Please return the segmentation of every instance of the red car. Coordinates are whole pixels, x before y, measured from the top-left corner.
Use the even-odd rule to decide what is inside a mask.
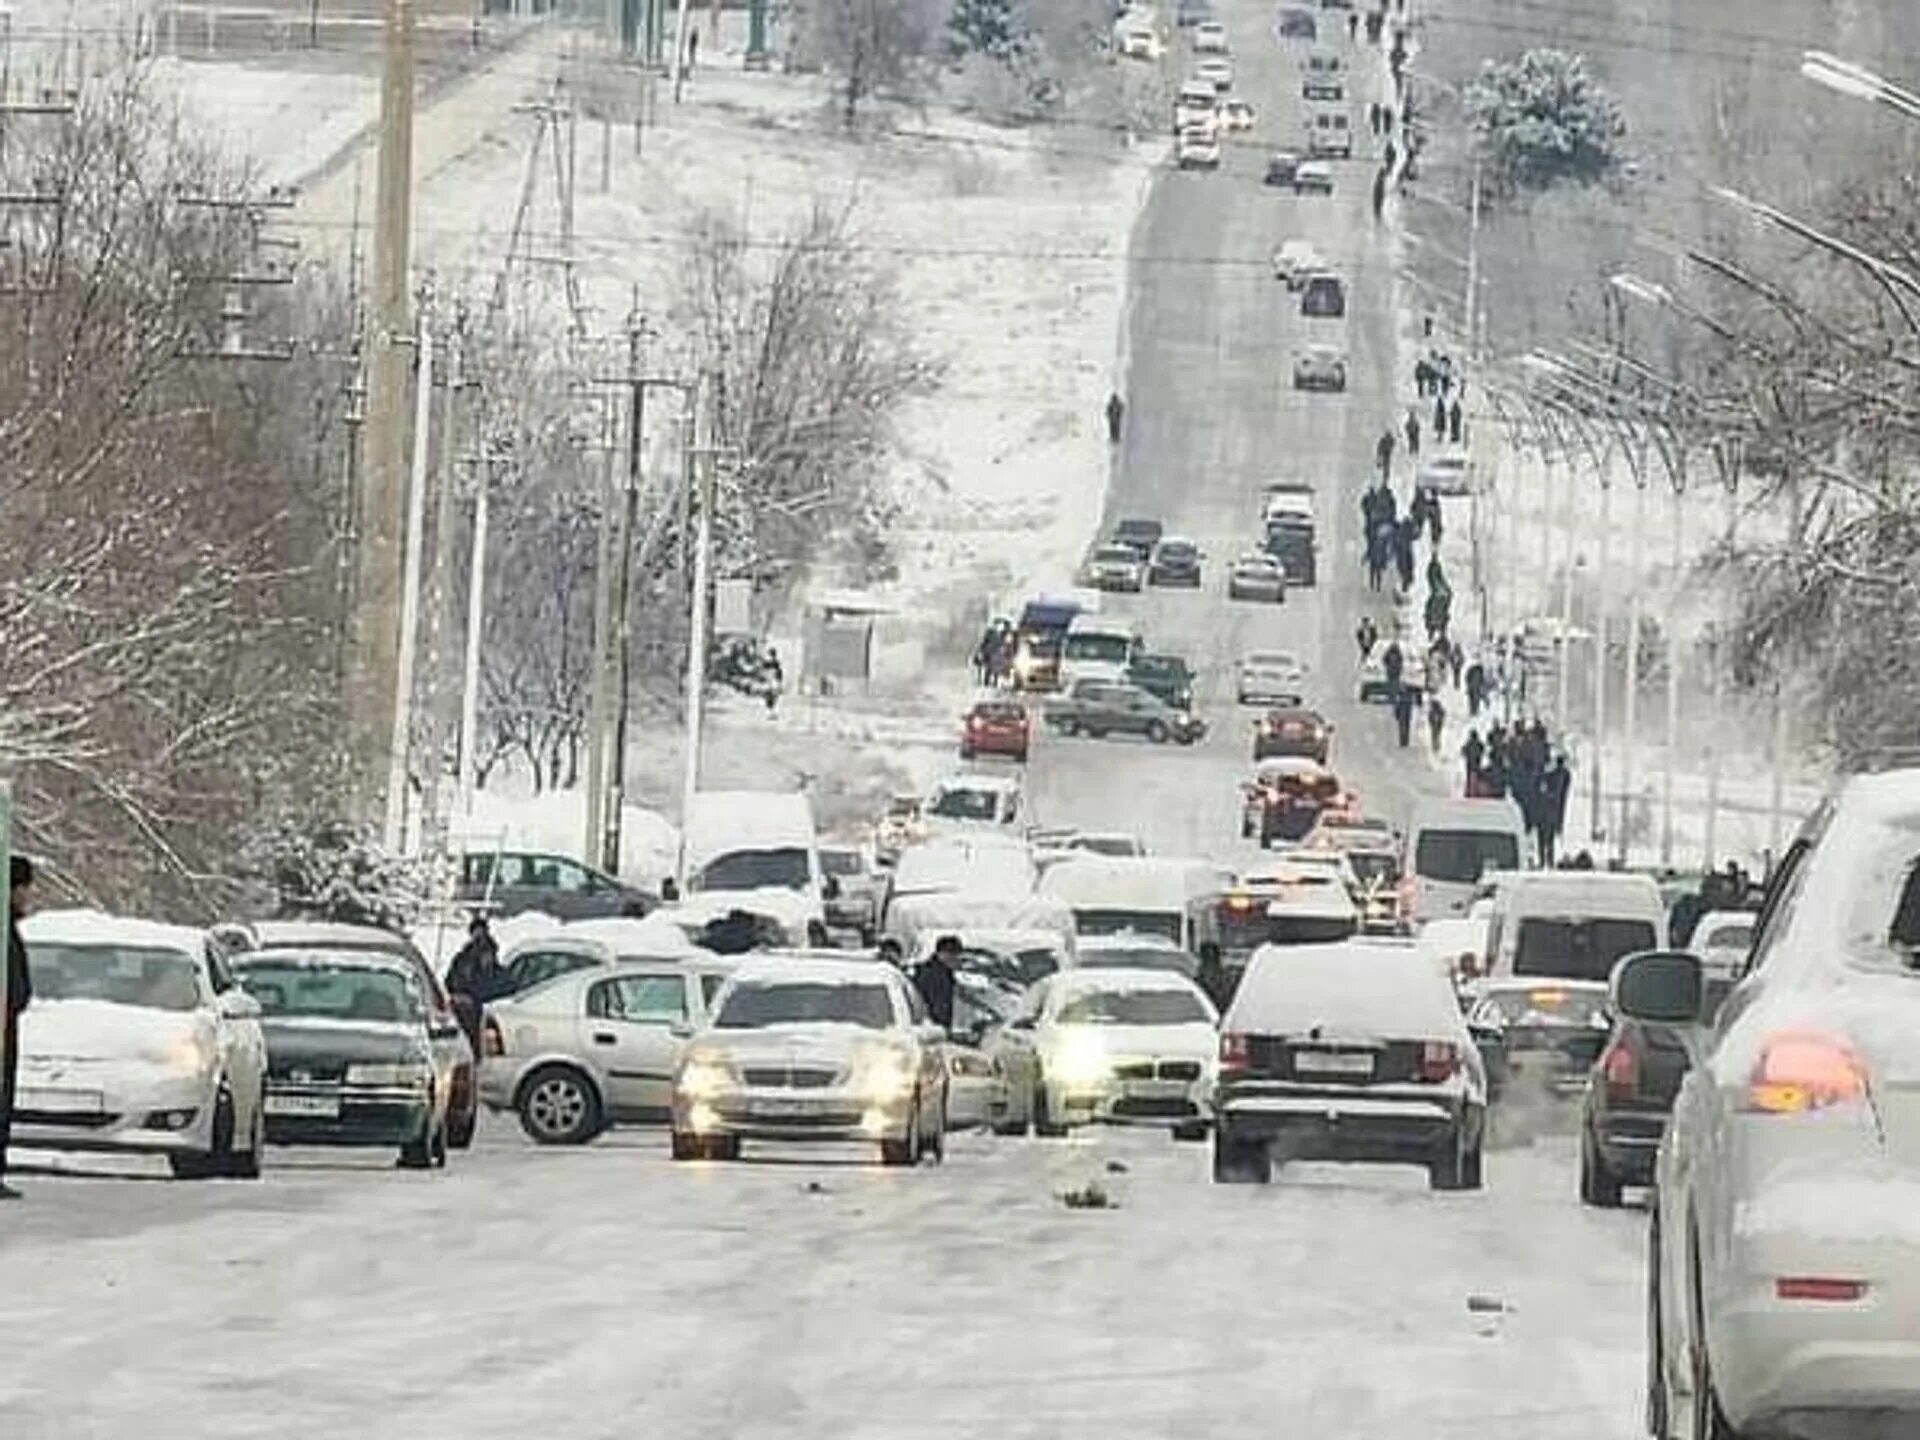
[[[1024,705],[1009,701],[982,701],[975,704],[964,718],[964,727],[959,753],[963,760],[971,760],[981,755],[1001,755],[1024,763],[1029,756],[1030,718]]]

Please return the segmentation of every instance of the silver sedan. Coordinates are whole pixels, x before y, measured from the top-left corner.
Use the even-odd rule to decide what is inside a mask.
[[[1272,556],[1257,551],[1237,559],[1230,572],[1228,587],[1229,598],[1279,603],[1286,599],[1286,581],[1284,568]]]

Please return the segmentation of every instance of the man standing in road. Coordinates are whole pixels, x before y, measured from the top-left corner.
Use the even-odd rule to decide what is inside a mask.
[[[949,934],[939,937],[931,956],[918,967],[913,977],[931,1018],[944,1030],[950,1031],[953,1025],[956,982],[956,967],[962,956],[962,944],[957,936]]]
[[[1417,692],[1411,687],[1403,684],[1395,684],[1393,690],[1393,709],[1397,730],[1398,746],[1403,749],[1409,747],[1413,714],[1418,700]]]
[[[1223,1016],[1231,1005],[1236,986],[1224,968],[1220,946],[1215,941],[1204,941],[1200,946],[1195,981]]]
[[[6,1165],[18,1070],[19,1017],[31,1001],[32,988],[26,948],[17,926],[30,912],[34,869],[27,857],[14,854],[10,859],[9,917],[7,931],[7,978],[3,1041],[5,1054],[0,1059],[0,1199],[19,1199],[21,1193],[6,1183]]]
[[[1541,780],[1538,821],[1538,833],[1542,866],[1552,866],[1558,839],[1563,830],[1571,779],[1565,753],[1555,755],[1554,761]]]

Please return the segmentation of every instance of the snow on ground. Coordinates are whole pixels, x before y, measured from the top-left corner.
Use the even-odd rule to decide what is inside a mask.
[[[324,166],[351,143],[378,117],[379,87],[375,75],[334,69],[295,69],[262,65],[159,59],[152,64],[153,80],[160,93],[176,100],[183,116],[210,142],[257,165],[261,185],[293,185]]]
[[[246,1437],[351,1431],[364,1440],[440,1435],[517,1440],[534,1431],[587,1440],[646,1434],[689,1440],[1111,1440],[1280,1430],[1352,1440],[1625,1440],[1637,1431],[1643,1218],[1578,1205],[1566,1139],[1489,1155],[1486,1192],[1436,1196],[1413,1171],[1295,1166],[1266,1189],[1209,1185],[1205,1150],[1150,1132],[1095,1132],[1064,1143],[956,1136],[947,1164],[915,1172],[881,1171],[864,1151],[754,1148],[737,1165],[671,1164],[660,1137],[619,1132],[578,1151],[534,1148],[511,1124],[489,1119],[476,1146],[437,1175],[396,1172],[387,1153],[272,1151],[261,1182],[117,1185],[27,1174],[0,1236],[0,1327],[10,1340],[0,1399],[8,1436]],[[1096,1181],[1110,1208],[1070,1211],[1057,1197]],[[113,1173],[146,1173],[152,1162],[109,1162]]]

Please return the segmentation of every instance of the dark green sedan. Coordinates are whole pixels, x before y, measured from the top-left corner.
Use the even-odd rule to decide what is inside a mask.
[[[416,977],[404,961],[366,952],[270,951],[236,957],[233,968],[242,986],[259,1002],[268,1057],[265,1105],[266,1140],[274,1144],[397,1148],[402,1167],[424,1169],[445,1165],[452,1073],[438,1057],[429,1030],[428,1011]]]

